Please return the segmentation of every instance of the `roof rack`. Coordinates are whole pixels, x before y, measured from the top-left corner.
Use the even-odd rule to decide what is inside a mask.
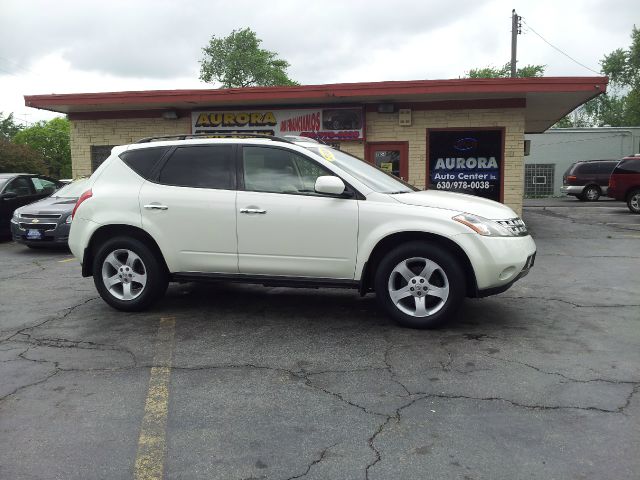
[[[294,144],[294,142],[285,138],[266,134],[246,133],[241,133],[229,132],[227,136],[224,132],[218,132],[214,133],[203,133],[189,134],[173,135],[155,136],[143,138],[135,142],[136,144],[145,143],[149,143],[156,140],[184,140],[194,138],[218,138],[222,137],[235,138],[260,138]]]

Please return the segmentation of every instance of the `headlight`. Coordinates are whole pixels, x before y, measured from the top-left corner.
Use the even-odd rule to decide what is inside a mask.
[[[19,222],[19,217],[18,213],[14,212],[12,217],[11,219],[11,223],[18,224]]]
[[[70,215],[66,218],[65,222],[66,224],[70,224],[72,223],[72,219],[73,217],[74,216]]]
[[[451,218],[454,220],[465,225],[473,230],[477,233],[484,236],[514,236],[513,233],[494,221],[477,216],[468,214],[461,214]]]

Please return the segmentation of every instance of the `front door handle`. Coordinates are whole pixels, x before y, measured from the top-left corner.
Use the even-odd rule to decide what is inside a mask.
[[[268,213],[264,210],[256,208],[245,208],[240,210],[240,213],[249,214],[264,214]]]
[[[168,206],[155,203],[150,204],[144,205],[145,210],[146,209],[153,210],[168,210]]]

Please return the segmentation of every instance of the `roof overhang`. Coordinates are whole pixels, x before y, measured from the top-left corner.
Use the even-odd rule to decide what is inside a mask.
[[[285,87],[253,87],[238,89],[162,90],[67,94],[30,95],[25,97],[25,106],[68,114],[72,119],[91,118],[140,117],[160,116],[163,111],[172,110],[183,112],[202,109],[290,106],[317,106],[331,104],[373,104],[381,103],[416,104],[422,109],[507,108],[525,108],[525,133],[538,133],[547,129],[568,113],[589,100],[606,91],[608,77],[542,77],[538,78],[507,78],[400,81],[293,86]]]

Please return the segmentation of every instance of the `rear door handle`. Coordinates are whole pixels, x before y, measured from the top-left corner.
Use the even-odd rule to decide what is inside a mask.
[[[168,210],[168,206],[155,203],[150,204],[144,205],[145,210],[146,209],[153,210]]]
[[[240,213],[249,214],[264,214],[268,213],[264,210],[256,208],[245,208],[240,210]]]

